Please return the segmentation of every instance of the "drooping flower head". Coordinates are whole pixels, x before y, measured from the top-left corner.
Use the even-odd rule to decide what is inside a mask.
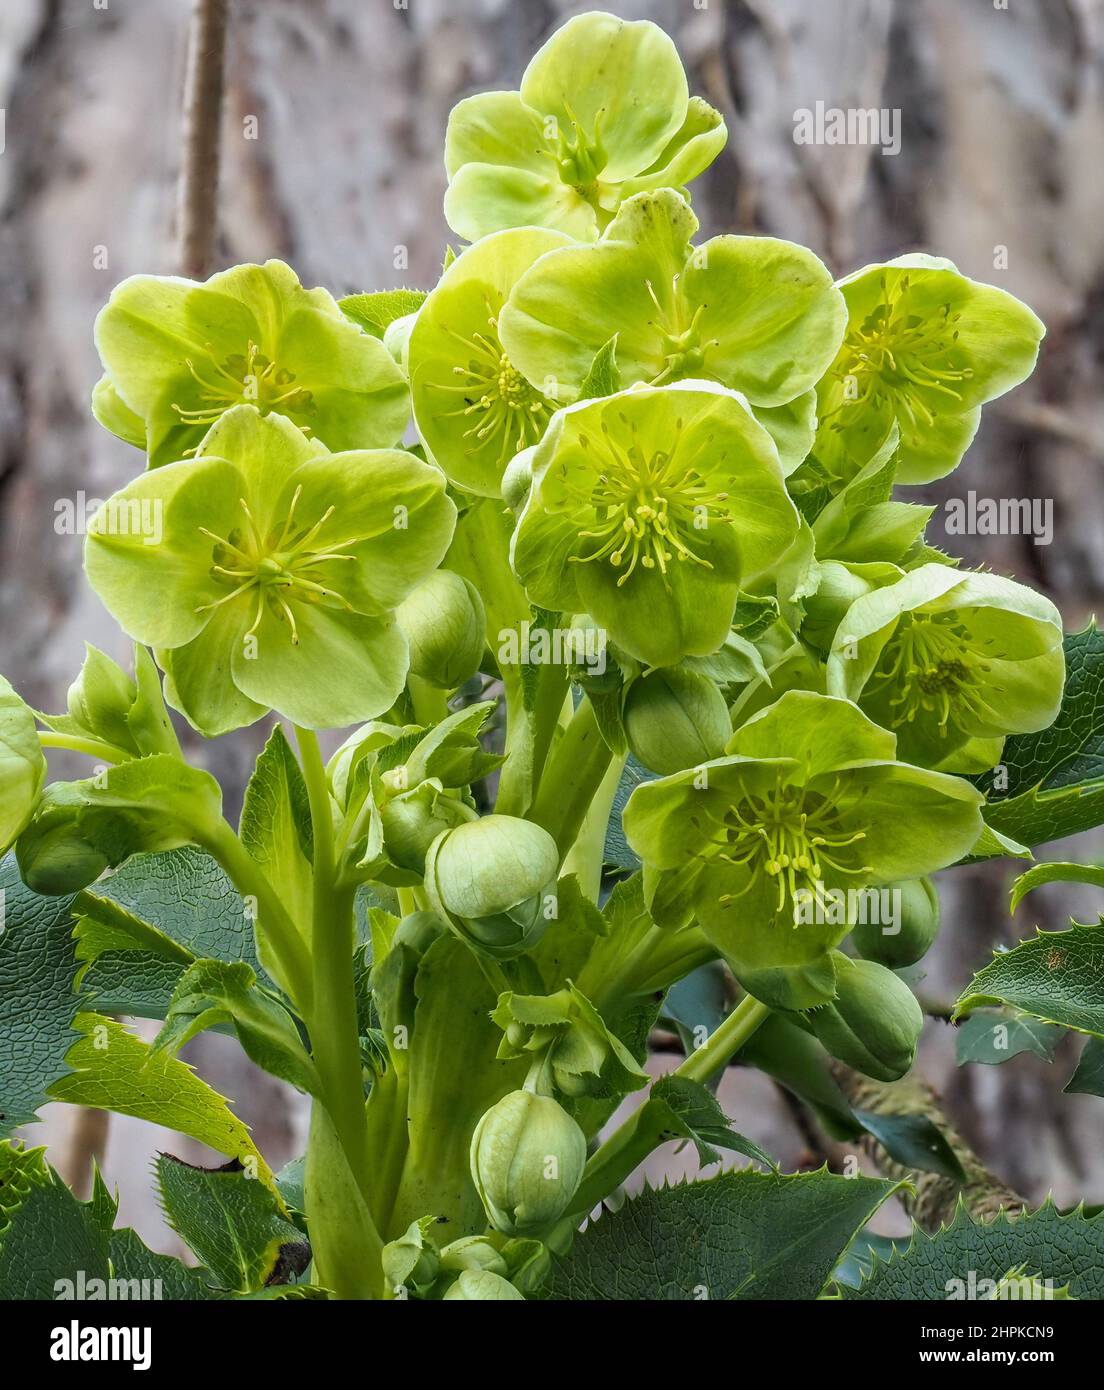
[[[478,495],[500,497],[502,476],[513,456],[540,438],[556,405],[518,371],[504,351],[499,336],[499,313],[517,278],[547,251],[567,245],[569,239],[559,233],[533,228],[520,228],[493,235],[468,250],[451,265],[419,311],[407,346],[415,422],[428,451],[456,486]]]
[[[453,230],[470,241],[509,227],[538,226],[560,230],[579,240],[593,239],[607,225],[623,198],[648,189],[683,186],[704,170],[722,149],[728,135],[720,115],[702,99],[689,97],[686,77],[674,42],[649,21],[627,22],[602,11],[572,17],[533,57],[523,75],[520,91],[488,92],[462,100],[451,112],[446,135],[445,160],[449,181],[444,213]]]
[[[846,335],[835,361],[818,388],[819,426],[814,453],[831,475],[845,479],[853,469],[852,460],[867,461],[888,435],[895,420],[900,429],[899,483],[924,483],[944,476],[956,467],[978,428],[981,406],[1022,382],[1032,372],[1045,327],[1028,307],[1003,290],[968,279],[948,260],[917,253],[865,267],[839,282],[849,313]]]
[[[690,244],[699,222],[683,198],[666,188],[626,200],[598,243],[562,248],[542,258],[518,280],[501,315],[500,334],[511,360],[531,382],[552,382],[560,403],[576,399],[596,353],[616,335],[616,361],[623,382],[655,385],[687,378],[711,379],[744,393],[770,430],[778,419],[778,442],[787,427],[800,435],[790,458],[782,459],[792,467],[803,459],[813,439],[813,387],[835,359],[846,323],[846,307],[826,268],[811,251],[789,242],[761,236],[718,236],[694,248]]]
[[[706,381],[654,388],[637,388],[559,410],[533,456],[532,484],[512,540],[512,562],[532,601],[555,611],[588,612],[613,643],[638,660],[656,666],[676,664],[685,655],[714,652],[726,638],[740,585],[767,568],[787,547],[798,530],[797,512],[786,493],[775,447],[741,396]]]
[[[637,787],[624,812],[625,836],[644,862],[646,891],[657,919],[678,922],[694,915],[746,988],[766,1002],[789,1008],[810,1007],[832,993],[829,952],[846,934],[855,916],[846,910],[848,891],[920,876],[952,863],[970,850],[982,828],[980,794],[962,779],[897,762],[896,739],[848,701],[805,691],[790,691],[735,732],[725,757]]]
[[[456,516],[441,473],[404,450],[329,452],[285,418],[241,405],[227,412],[203,439],[197,458],[146,472],[109,500],[90,526],[85,561],[92,586],[127,633],[154,648],[166,675],[166,696],[208,737],[251,723],[272,708],[307,728],[331,727],[369,720],[388,709],[401,690],[407,673],[407,645],[392,611],[440,563],[451,538]],[[156,531],[117,527],[115,518],[157,517]]]
[[[999,761],[1004,735],[1039,731],[1053,722],[1061,701],[1065,671],[1061,616],[1050,601],[1025,586],[991,573],[963,573],[935,562],[913,570],[897,582],[856,599],[840,621],[828,662],[828,691],[854,700],[873,718],[896,734],[901,756],[918,763],[963,772],[983,771]]]
[[[289,266],[272,259],[263,265],[241,265],[217,274],[202,284],[178,277],[133,276],[120,283],[97,318],[94,338],[106,371],[93,396],[93,410],[102,425],[128,441],[145,447],[153,467],[193,456],[205,434],[226,411],[244,403],[291,419],[303,433],[335,451],[393,446],[400,439],[410,415],[404,376],[383,344],[350,322],[325,289],[304,289]]]

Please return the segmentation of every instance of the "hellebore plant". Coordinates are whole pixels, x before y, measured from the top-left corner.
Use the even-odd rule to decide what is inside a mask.
[[[972,856],[1028,851],[988,825],[1005,738],[1044,731],[1060,711],[1065,671],[1061,622],[1051,603],[1010,578],[966,571],[923,539],[931,510],[891,494],[952,470],[976,428],[980,407],[1031,372],[1043,328],[1026,306],[930,257],[911,255],[834,282],[812,251],[771,237],[720,235],[699,244],[685,188],[724,144],[721,118],[689,91],[674,45],[655,25],[594,13],[573,18],[533,57],[517,91],[474,95],[454,109],[446,140],[448,222],[469,241],[427,295],[363,295],[339,302],[274,260],[192,281],[139,275],[118,286],[95,324],[104,370],[92,408],[148,461],[92,521],[84,558],[91,587],[133,644],[133,674],[92,648],[59,716],[36,713],[0,678],[0,830],[8,926],[0,952],[51,920],[58,978],[74,987],[54,1061],[0,1110],[21,1124],[48,1095],[158,1119],[222,1150],[237,1163],[209,1174],[163,1159],[157,1173],[167,1211],[203,1266],[173,1275],[186,1296],[301,1295],[466,1300],[572,1296],[587,1285],[587,1249],[615,1224],[619,1187],[665,1139],[691,1141],[706,1165],[726,1146],[765,1166],[729,1180],[875,1193],[845,1240],[893,1188],[870,1179],[780,1176],[768,1155],[733,1130],[707,1085],[740,1049],[802,1092],[778,1049],[826,1058],[887,1082],[910,1067],[923,1017],[906,978],[940,924],[933,874]],[[223,1100],[175,1058],[185,1041],[212,1026],[234,1034],[254,1062],[311,1097],[306,1159],[275,1177]],[[170,710],[206,739],[260,725],[266,736],[235,827],[201,747]],[[686,1057],[659,1081],[643,1065],[658,1018],[686,1044]],[[8,1145],[0,1154],[19,1194],[52,1182],[40,1158]],[[46,751],[92,758],[90,777],[47,781]],[[110,1016],[144,1015],[164,1025],[150,1047]],[[871,900],[894,903],[891,932],[865,911]],[[643,1104],[611,1132],[619,1102],[644,1090]],[[810,1287],[830,1291],[838,1248]],[[581,1238],[588,1212],[613,1207]]]

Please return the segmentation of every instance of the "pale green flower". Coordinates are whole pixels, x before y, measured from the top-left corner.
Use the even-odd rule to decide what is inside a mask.
[[[111,499],[89,529],[85,561],[91,584],[125,631],[154,648],[166,675],[166,697],[208,737],[252,722],[272,708],[307,728],[339,726],[373,718],[391,707],[405,683],[409,652],[392,610],[440,563],[451,538],[456,516],[441,473],[405,451],[369,450],[332,454],[285,418],[241,405],[223,416],[202,442],[199,458],[146,472]],[[104,519],[130,515],[159,517],[158,534],[108,526]]]
[[[93,411],[101,424],[129,442],[147,449],[151,467],[193,456],[205,434],[224,412],[242,403],[289,418],[305,433],[335,451],[393,446],[400,439],[410,416],[404,375],[384,345],[349,321],[327,290],[303,288],[291,268],[272,259],[263,265],[240,265],[215,275],[202,284],[174,276],[132,276],[118,285],[96,320],[95,339],[106,373],[93,394]]]
[[[570,18],[531,59],[517,91],[488,92],[462,100],[450,113],[444,158],[449,179],[444,212],[451,228],[471,242],[506,227],[547,226],[582,240],[595,237],[608,222],[622,199],[643,190],[684,185],[704,170],[722,149],[728,135],[719,113],[699,98],[691,98],[676,46],[662,30],[648,21],[628,22],[599,11]]]

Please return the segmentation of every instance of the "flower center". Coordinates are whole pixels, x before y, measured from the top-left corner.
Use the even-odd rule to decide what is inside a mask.
[[[966,627],[952,614],[929,614],[905,613],[882,653],[867,688],[871,696],[888,696],[889,716],[894,728],[934,714],[940,737],[946,737],[951,727],[960,726],[963,716],[981,714],[982,678],[990,673],[992,659],[1001,659],[999,653],[979,653]]]
[[[210,350],[199,368],[191,357],[184,359],[190,374],[199,387],[201,406],[187,409],[174,402],[172,407],[185,425],[211,425],[229,408],[242,403],[254,404],[263,415],[275,410],[288,416],[312,414],[316,408],[312,391],[295,386],[295,374],[277,364],[260,351],[258,345],[250,341],[244,354],[234,352],[219,362]],[[310,433],[309,426],[296,422],[305,435]],[[194,448],[187,451],[189,455],[195,452]]]
[[[962,410],[961,384],[974,376],[957,347],[961,314],[945,304],[933,315],[918,315],[908,312],[909,274],[902,274],[890,286],[888,276],[881,276],[882,300],[857,328],[848,333],[834,374],[841,379],[849,378],[857,384],[838,407],[866,402],[887,403],[914,429],[933,426],[935,416],[926,395],[944,396],[956,412]]]
[[[564,103],[571,127],[567,131],[557,122],[556,157],[561,182],[574,187],[587,201],[594,201],[599,173],[606,167],[607,157],[600,135],[604,109],[596,114],[593,133],[588,134],[570,106]]]
[[[655,386],[668,381],[701,374],[704,370],[706,349],[718,345],[719,340],[715,338],[702,343],[698,324],[706,305],[699,305],[687,323],[678,289],[679,275],[675,274],[672,279],[671,305],[667,308],[660,302],[652,282],[645,280],[645,287],[655,309],[655,316],[648,324],[659,333],[661,341],[660,352],[664,360],[664,367],[648,384]]]
[[[461,379],[456,384],[428,383],[432,389],[462,397],[463,405],[441,413],[444,418],[471,418],[471,424],[463,433],[463,439],[471,441],[466,453],[469,458],[486,448],[497,448],[497,463],[503,467],[515,454],[541,438],[554,407],[510,362],[499,341],[497,315],[489,299],[485,296],[487,311],[486,331],[475,330],[467,336],[447,326],[445,331],[464,348],[467,361],[452,368],[453,375]]]
[[[727,500],[728,492],[717,490],[679,450],[684,421],[677,419],[669,451],[649,451],[638,441],[636,424],[619,412],[619,418],[630,430],[630,443],[624,448],[613,439],[606,421],[601,423],[601,439],[580,434],[579,444],[593,460],[590,476],[562,465],[561,476],[567,496],[591,515],[590,524],[578,534],[596,543],[589,553],[570,557],[575,564],[606,560],[615,568],[626,567],[616,583],[623,586],[638,567],[657,570],[666,578],[668,564],[674,560],[713,567],[693,546],[703,543],[692,534],[706,531],[712,521],[731,525],[728,514],[713,515]],[[724,452],[715,461],[723,463]]]
[[[865,831],[846,829],[839,806],[842,785],[838,776],[828,793],[780,783],[763,794],[751,794],[727,810],[705,857],[747,869],[748,881],[738,892],[721,895],[719,902],[724,906],[747,894],[763,874],[777,881],[779,912],[803,890],[823,906],[824,876],[869,875],[871,866],[855,862],[861,852],[850,849],[865,839]]]
[[[213,602],[199,606],[197,612],[210,611],[241,597],[255,602],[253,621],[245,636],[254,635],[267,608],[279,619],[288,623],[292,645],[300,645],[294,607],[296,603],[317,604],[352,611],[352,606],[332,586],[321,581],[328,576],[317,566],[355,561],[354,555],[342,554],[354,541],[320,544],[317,537],[336,509],[332,505],[310,526],[297,526],[295,515],[303,488],[297,486],[284,524],[263,536],[245,499],[239,499],[245,521],[225,538],[201,526],[200,532],[213,542],[210,576],[231,591]]]

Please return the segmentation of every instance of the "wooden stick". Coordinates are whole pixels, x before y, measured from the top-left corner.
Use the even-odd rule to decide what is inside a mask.
[[[178,192],[179,261],[183,275],[200,280],[210,272],[217,221],[217,195],[226,41],[227,0],[194,0],[184,94],[184,145]]]

